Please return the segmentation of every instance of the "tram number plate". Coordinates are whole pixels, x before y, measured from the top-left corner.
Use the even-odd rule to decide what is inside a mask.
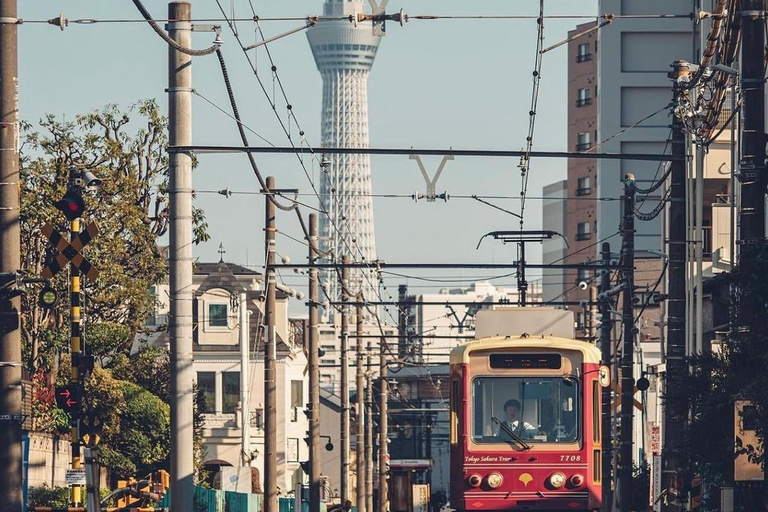
[[[581,455],[561,455],[560,457],[560,461],[563,462],[577,462],[581,461]]]

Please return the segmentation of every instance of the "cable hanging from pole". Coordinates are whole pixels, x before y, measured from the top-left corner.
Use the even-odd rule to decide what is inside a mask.
[[[204,56],[212,54],[219,49],[222,43],[219,36],[218,31],[213,44],[209,48],[202,50],[196,50],[184,47],[173,39],[157,24],[143,5],[140,0],[133,0],[134,4],[140,12],[146,21],[160,37],[168,43],[173,48],[182,53],[192,56]]]

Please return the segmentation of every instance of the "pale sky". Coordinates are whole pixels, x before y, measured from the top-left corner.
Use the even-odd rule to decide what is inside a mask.
[[[536,44],[536,20],[443,20],[390,24],[382,42],[369,81],[370,146],[518,150],[525,146]],[[49,24],[31,23],[63,15],[71,20],[138,20],[141,16],[130,0],[19,0],[19,17],[28,21],[19,26],[20,117],[34,123],[47,113],[68,119],[114,102],[123,108],[143,98],[156,98],[167,112],[167,45],[144,23],[71,23],[63,32]],[[377,254],[385,262],[505,262],[515,260],[514,247],[487,240],[475,251],[479,238],[488,231],[518,229],[516,218],[470,199],[457,198],[431,203],[404,198],[374,198]],[[202,155],[193,179],[198,194],[195,204],[206,211],[212,240],[193,251],[201,261],[218,261],[218,243],[224,244],[226,261],[263,265],[263,197],[245,193],[260,189],[244,154],[225,156]],[[300,32],[268,45],[281,81],[310,146],[319,147],[321,82],[304,33]],[[447,163],[436,190],[451,195],[493,195],[510,197],[489,201],[518,213],[521,181],[516,159],[464,158]],[[276,146],[289,144],[229,27],[222,29],[224,53],[244,123]],[[566,151],[566,45],[544,55],[534,150]],[[391,0],[387,11],[418,15],[538,15],[538,0]],[[425,192],[425,183],[415,162],[404,156],[371,157],[374,194],[409,194]],[[193,141],[202,145],[240,145],[234,121],[199,97],[193,98]],[[230,110],[216,57],[212,55],[193,60],[193,88],[226,112]],[[263,175],[275,175],[279,188],[297,188],[307,195],[312,191],[296,156],[256,156]],[[260,19],[322,14],[321,0],[250,0]],[[565,159],[532,160],[528,196],[538,199],[543,186],[565,178]],[[596,1],[546,0],[545,14],[595,15]],[[270,63],[262,46],[256,54],[260,76],[270,95],[275,88],[278,115],[287,123],[286,105],[269,69]],[[565,39],[567,31],[588,19],[546,19],[545,47]],[[192,0],[192,18],[223,18],[215,0]],[[278,253],[304,263],[307,248],[279,235]],[[229,16],[252,18],[249,0],[219,0]],[[526,229],[541,228],[541,200],[529,199],[526,209]],[[299,21],[261,21],[264,36],[271,37],[303,23]],[[277,228],[297,237],[300,233],[294,214],[279,214]],[[158,19],[167,17],[167,2],[145,0],[145,7]],[[237,25],[245,44],[254,42],[254,23],[242,22]],[[206,48],[212,43],[212,33],[194,33],[194,48]],[[425,292],[433,283],[408,279],[411,292]],[[505,272],[466,271],[455,277],[491,277]],[[430,174],[436,170],[440,157],[423,157]],[[389,277],[386,284],[393,293],[404,279]],[[530,249],[529,262],[541,262],[539,247]],[[288,284],[303,284],[305,277],[283,275]],[[229,198],[206,191],[226,189],[237,193]],[[494,280],[495,284],[512,286],[513,277]],[[308,160],[307,169],[317,177],[318,165]],[[317,199],[304,194],[300,200],[316,205]],[[252,145],[264,144],[255,135],[248,133]],[[291,125],[292,137],[298,138],[298,127]]]

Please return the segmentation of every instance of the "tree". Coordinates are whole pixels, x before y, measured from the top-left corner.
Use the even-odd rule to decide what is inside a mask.
[[[85,223],[96,220],[102,234],[92,240],[83,251],[101,273],[95,283],[85,281],[83,286],[84,328],[90,347],[101,347],[101,357],[127,350],[156,303],[149,289],[166,276],[165,259],[156,241],[168,230],[168,195],[167,122],[154,100],[141,101],[123,113],[114,105],[75,118],[75,122],[63,122],[50,115],[41,121],[39,132],[26,122],[22,127],[21,195],[22,268],[31,275],[38,276],[53,256],[50,244],[40,230],[49,221],[63,235],[70,230],[65,218],[53,205],[65,192],[70,166],[76,165],[92,172],[104,182],[97,195],[86,194]],[[22,333],[29,369],[42,365],[56,367],[55,354],[68,327],[68,298],[65,292],[56,309],[46,310],[39,307],[34,292],[23,296],[24,319]],[[194,243],[208,240],[207,225],[202,211],[195,209],[194,214]],[[61,272],[54,280],[55,287],[62,292],[67,290],[66,272]],[[57,340],[57,344],[48,344],[45,340]]]

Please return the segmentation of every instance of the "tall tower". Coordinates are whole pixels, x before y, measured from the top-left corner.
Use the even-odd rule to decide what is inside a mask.
[[[370,21],[356,25],[347,19],[333,20],[320,20],[307,34],[314,58],[323,80],[323,92],[321,142],[323,147],[365,148],[369,146],[367,81],[381,38],[373,35]],[[322,208],[329,213],[329,217],[320,215],[319,231],[322,251],[332,251],[336,262],[346,253],[353,262],[369,262],[375,259],[375,245],[369,156],[360,154],[325,154],[329,161],[324,167],[320,187]],[[368,300],[375,296],[376,276],[368,269],[350,270],[349,292],[353,294],[361,289]],[[324,16],[354,16],[363,11],[363,0],[325,0]],[[330,300],[338,300],[340,293],[337,274],[333,271],[324,272],[323,279]]]

